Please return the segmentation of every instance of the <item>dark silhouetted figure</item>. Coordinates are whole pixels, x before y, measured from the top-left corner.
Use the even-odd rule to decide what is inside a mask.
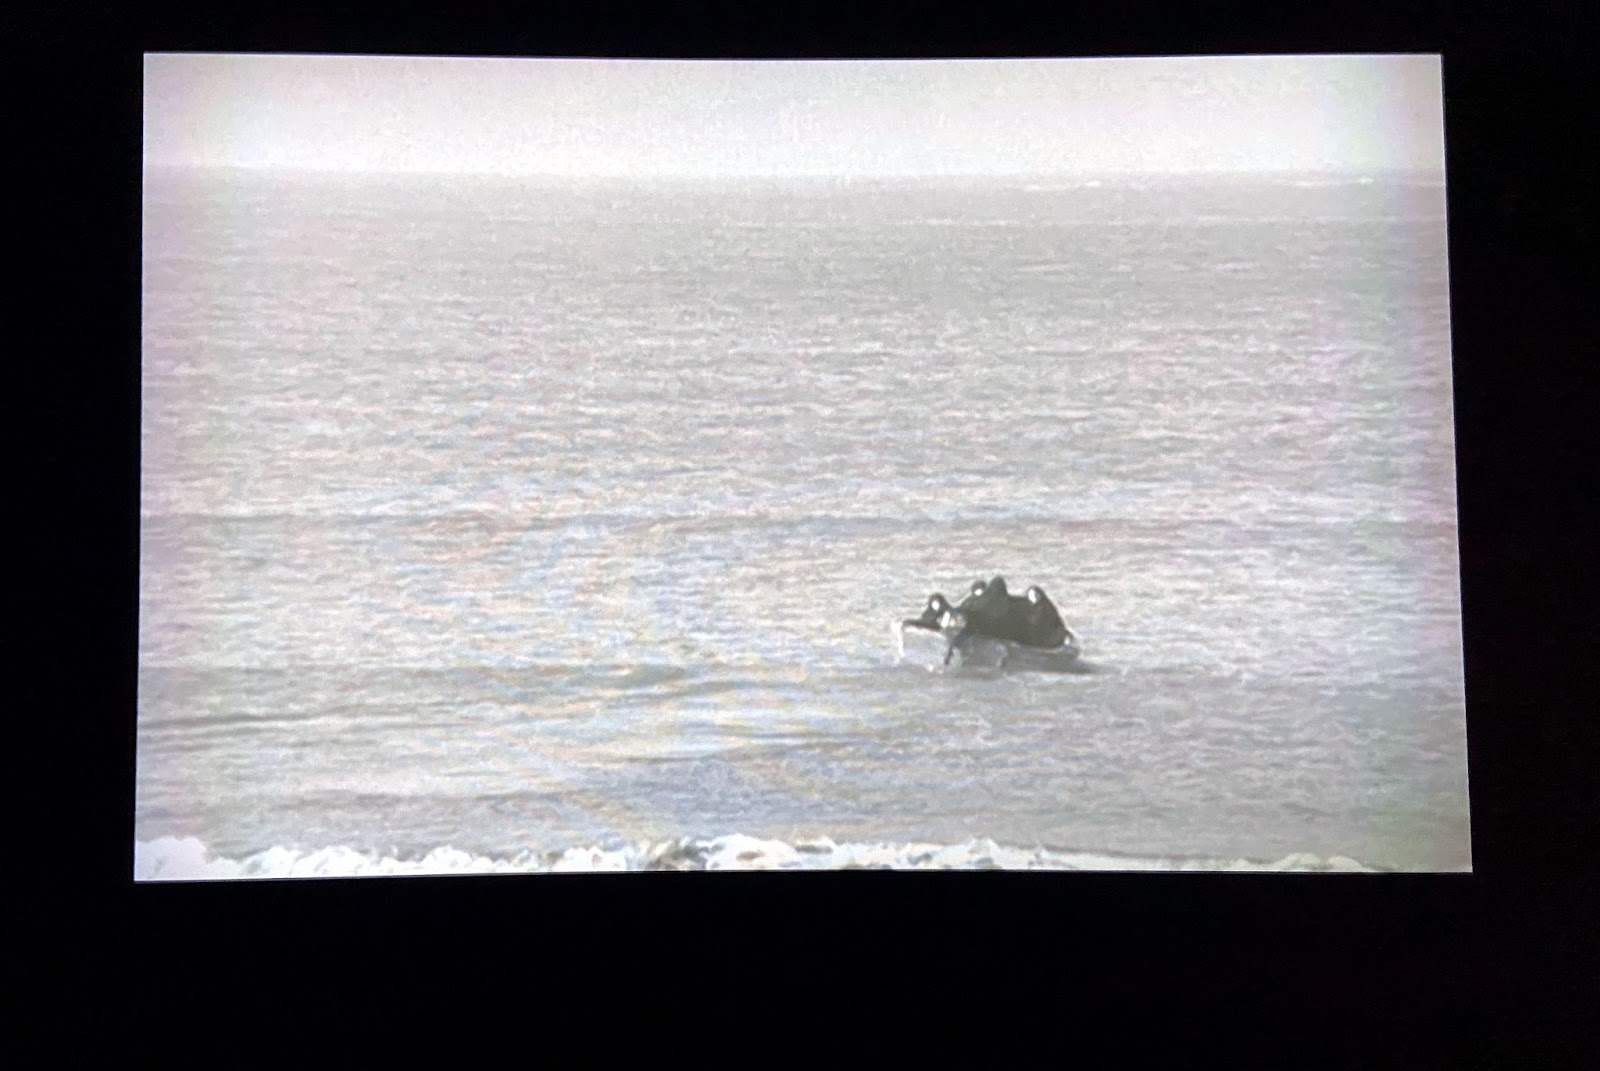
[[[947,615],[956,612],[941,593],[933,593],[920,617],[912,619],[905,619],[902,626],[919,628],[937,632],[943,629]]]
[[[1060,646],[1067,640],[1069,633],[1057,609],[1042,589],[1036,585],[1030,587],[1025,594],[1027,643],[1033,647],[1054,648]]]

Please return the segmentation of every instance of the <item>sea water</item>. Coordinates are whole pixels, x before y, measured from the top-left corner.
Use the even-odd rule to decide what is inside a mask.
[[[142,878],[684,867],[935,866],[1466,870],[1470,867],[1442,175],[1041,180],[651,182],[150,169],[144,195],[142,488],[135,872]],[[1083,645],[1081,673],[943,673],[897,663],[892,624],[993,574],[1046,589]]]

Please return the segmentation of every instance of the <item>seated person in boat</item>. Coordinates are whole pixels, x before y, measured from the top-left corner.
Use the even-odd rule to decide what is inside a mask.
[[[941,593],[934,593],[919,617],[903,620],[902,626],[924,629],[936,632],[941,631],[948,623],[955,623],[954,618],[948,615],[955,615],[959,613],[947,601]]]

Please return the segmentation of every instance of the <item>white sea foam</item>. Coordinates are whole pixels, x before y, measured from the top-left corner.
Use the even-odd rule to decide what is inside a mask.
[[[1144,857],[1003,847],[986,838],[953,845],[926,843],[895,844],[837,843],[826,837],[792,843],[737,834],[711,838],[683,838],[655,843],[574,848],[557,853],[522,853],[508,859],[478,855],[447,846],[436,848],[416,860],[380,856],[341,846],[305,851],[276,846],[238,860],[213,855],[199,839],[166,837],[135,844],[135,881],[171,881],[512,873],[686,870],[1000,869],[1004,870],[1270,872],[1370,872],[1374,869],[1347,857],[1295,853],[1273,860]]]

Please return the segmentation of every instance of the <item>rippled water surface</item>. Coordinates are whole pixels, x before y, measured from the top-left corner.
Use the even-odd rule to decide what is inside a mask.
[[[221,859],[332,850],[414,861],[446,849],[494,862],[684,838],[948,846],[1145,859],[1346,858],[1386,869],[1467,869],[1469,862],[1442,186],[1402,175],[1365,182],[1168,180],[1094,186],[918,184],[683,186],[153,171],[146,178],[142,586],[137,837],[193,838]],[[945,675],[896,664],[891,623],[992,574],[1045,586],[1084,645],[1085,672],[1066,675]]]

